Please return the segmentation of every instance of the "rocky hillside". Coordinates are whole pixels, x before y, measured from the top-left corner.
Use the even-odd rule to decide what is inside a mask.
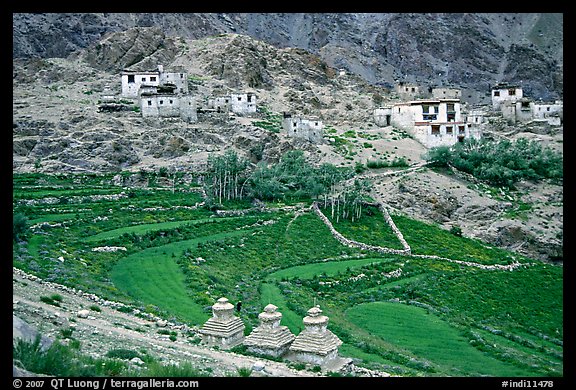
[[[157,27],[141,27],[109,34],[102,39],[64,58],[47,58],[15,59],[13,69],[13,172],[91,172],[158,169],[164,166],[190,170],[203,169],[210,154],[221,153],[231,148],[256,163],[261,160],[273,162],[289,149],[303,149],[310,161],[317,163],[328,162],[340,166],[350,166],[381,158],[405,158],[409,164],[422,163],[426,148],[392,127],[380,128],[373,124],[372,110],[384,103],[398,101],[383,87],[373,85],[357,75],[343,74],[313,53],[300,48],[281,48],[241,34],[223,34],[197,39],[172,36]],[[526,184],[526,189],[513,198],[491,193],[467,180],[430,173],[425,178],[417,172],[400,183],[398,178],[374,175],[375,196],[409,215],[450,227],[457,224],[465,234],[542,259],[561,259],[563,230],[562,186]],[[259,111],[254,117],[234,117],[227,114],[199,113],[198,122],[189,124],[180,120],[142,118],[134,103],[128,102],[125,112],[98,112],[98,103],[107,85],[116,95],[120,93],[120,70],[127,67],[143,69],[155,68],[160,63],[167,69],[180,68],[188,72],[190,91],[197,97],[199,106],[205,106],[208,98],[236,91],[254,91],[257,95]],[[320,117],[324,122],[326,135],[322,144],[317,145],[289,138],[280,130],[279,118],[284,111]],[[526,126],[510,126],[503,123],[485,133],[491,137],[526,138],[537,139],[562,151],[563,129],[548,129]],[[467,188],[464,194],[459,188]]]
[[[279,48],[296,47],[316,54],[331,67],[345,69],[373,83],[391,87],[398,80],[416,81],[428,85],[455,85],[465,89],[470,102],[485,102],[489,86],[500,81],[519,83],[531,97],[549,100],[561,97],[563,93],[563,15],[551,13],[464,13],[429,14],[421,13],[333,14],[315,13],[231,13],[187,14],[88,13],[84,14],[14,14],[13,31],[13,58],[41,58],[66,57],[71,53],[88,47],[111,33],[123,31],[136,27],[157,27],[162,33],[156,38],[162,40],[164,36],[191,39],[211,37],[221,33],[236,33],[250,36]]]

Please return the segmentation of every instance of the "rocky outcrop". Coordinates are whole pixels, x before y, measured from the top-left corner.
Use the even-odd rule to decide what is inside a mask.
[[[167,37],[161,29],[156,27],[140,27],[131,29],[118,33],[109,35],[83,51],[80,58],[96,69],[110,71],[118,71],[128,68],[133,68],[137,70],[155,70],[158,64],[172,63],[178,48],[174,38]]]

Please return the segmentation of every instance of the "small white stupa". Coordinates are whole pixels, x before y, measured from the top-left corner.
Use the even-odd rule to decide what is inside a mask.
[[[322,311],[319,306],[315,306],[307,311],[308,316],[304,317],[303,321],[305,328],[295,339],[289,348],[289,359],[311,364],[324,365],[331,360],[338,359],[338,348],[343,342],[327,328],[329,317],[322,315]]]
[[[211,346],[218,346],[223,349],[230,349],[237,345],[241,344],[244,339],[244,332],[245,326],[241,319],[234,316],[234,306],[229,302],[227,298],[221,297],[212,307],[213,317],[206,321],[199,331],[202,338],[202,343]]]
[[[260,325],[254,329],[245,339],[243,343],[249,352],[275,357],[279,357],[288,351],[290,344],[294,341],[295,337],[290,331],[287,326],[281,326],[280,323],[282,318],[282,314],[276,310],[278,309],[274,304],[269,304],[265,307],[263,312],[259,314]]]

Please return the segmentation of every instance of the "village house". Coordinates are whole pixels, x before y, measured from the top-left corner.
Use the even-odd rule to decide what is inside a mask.
[[[401,81],[397,83],[395,87],[395,91],[401,100],[411,100],[416,98],[421,95],[421,89],[419,85],[413,83],[409,83]]]
[[[511,85],[504,83],[499,83],[493,87],[491,92],[492,106],[493,110],[497,111],[501,111],[501,106],[505,103],[514,103],[523,98],[523,91],[521,87],[515,85]]]
[[[149,92],[143,92],[140,97],[140,106],[142,117],[180,118],[186,122],[193,123],[197,121],[197,109],[196,100],[193,96],[187,95],[176,95],[167,93]]]
[[[289,113],[284,113],[283,116],[282,125],[287,137],[304,139],[313,143],[320,143],[323,139],[323,122],[319,119],[314,117],[308,118],[304,118],[297,116],[293,116]]]
[[[255,113],[257,109],[256,102],[256,94],[252,92],[247,92],[243,93],[232,93],[229,95],[212,98],[208,100],[208,109],[212,109],[218,112],[231,112],[240,115],[249,115]]]
[[[125,98],[138,98],[142,87],[156,87],[162,85],[166,85],[171,86],[175,94],[188,94],[188,86],[187,73],[183,72],[164,72],[163,65],[158,65],[157,70],[145,71],[124,70],[121,74],[121,79],[122,89],[121,96]]]
[[[466,122],[473,125],[473,126],[480,125],[484,124],[486,122],[488,114],[486,110],[480,107],[477,107],[470,109],[466,115]]]
[[[508,102],[502,105],[501,108],[502,117],[506,119],[511,123],[524,123],[532,121],[539,121],[546,122],[550,125],[559,126],[563,123],[563,105],[562,101],[556,101],[553,103],[545,103],[539,102],[537,103],[527,98],[523,98],[513,102]]]
[[[435,88],[431,88],[431,92],[432,98],[437,99],[461,99],[462,95],[462,93],[461,89],[455,88],[437,87],[433,87]]]
[[[391,119],[392,107],[390,106],[383,106],[385,107],[381,107],[374,109],[373,113],[374,119],[375,124],[378,126],[390,126],[391,124]]]
[[[471,123],[466,123],[461,112],[461,104],[459,99],[424,99],[398,103],[392,106],[391,121],[392,126],[404,129],[422,144],[428,148],[445,145],[449,146],[468,138],[480,138],[481,134],[478,128],[474,128]]]
[[[548,103],[538,102],[534,102],[532,106],[532,115],[534,120],[545,120],[549,124],[555,126],[559,126],[563,124],[563,100],[558,100]]]

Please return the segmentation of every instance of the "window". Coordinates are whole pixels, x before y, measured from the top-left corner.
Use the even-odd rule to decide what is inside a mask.
[[[163,105],[163,100],[160,100],[159,103],[161,105]]]
[[[428,105],[423,104],[422,107],[423,113],[426,114],[430,112],[430,106]]]
[[[446,134],[448,135],[452,135],[453,133],[453,127],[451,126],[447,126],[446,129]]]
[[[173,104],[173,100],[171,98],[169,101],[170,104]]]
[[[134,83],[135,81],[135,76],[133,75],[128,75],[128,83]]]
[[[248,95],[248,102],[252,102],[252,95]]]
[[[440,125],[432,125],[431,127],[431,131],[432,135],[439,135],[440,133]]]
[[[411,89],[411,92],[415,92],[415,88],[413,86]]]
[[[500,91],[494,91],[494,95],[492,96],[499,97],[500,95]]]
[[[318,122],[315,122],[315,126],[318,126]]]
[[[509,96],[517,95],[516,94],[516,90],[513,88],[509,89],[508,92]]]
[[[295,122],[293,122],[293,126],[296,127],[297,125],[297,123]]]
[[[460,134],[465,134],[465,126],[458,126],[459,135]]]
[[[155,82],[156,81],[156,77],[152,76],[151,75],[150,80],[151,82]]]
[[[181,72],[180,74],[180,78],[182,79],[183,78],[183,74]]]
[[[550,107],[547,107],[547,111],[549,112],[550,111]]]
[[[434,106],[434,113],[436,113],[436,115],[439,111],[439,107],[438,106]]]
[[[142,77],[141,81],[144,82],[146,82],[146,78],[144,77]]]
[[[238,97],[237,100],[240,101],[242,100],[242,97]]]
[[[152,101],[150,100],[147,101],[149,107],[150,106],[152,105]]]
[[[454,103],[448,103],[447,106],[447,110],[448,112],[452,112],[455,111],[455,107]]]

